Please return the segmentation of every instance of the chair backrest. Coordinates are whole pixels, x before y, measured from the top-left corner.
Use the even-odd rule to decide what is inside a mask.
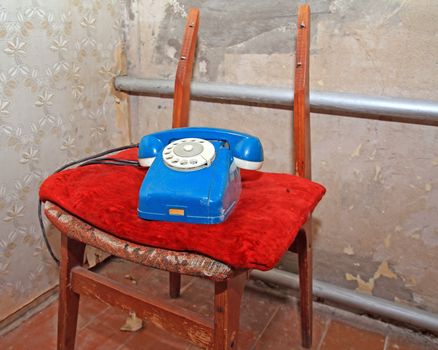
[[[296,175],[310,179],[311,177],[310,117],[309,96],[309,59],[310,37],[310,9],[308,5],[303,5],[299,7],[298,14],[296,48],[296,56],[293,111],[294,111],[293,133],[294,157],[294,170]],[[175,79],[172,126],[174,128],[183,127],[187,127],[189,122],[190,94],[190,87],[199,26],[199,9],[193,7],[189,12],[186,23],[184,37]]]
[[[309,93],[309,65],[310,33],[310,9],[308,5],[303,5],[299,7],[298,14],[296,48],[296,56],[294,88],[294,121],[293,125],[294,137],[294,167],[296,175],[310,179],[311,177],[311,157],[310,134],[310,116]]]
[[[189,12],[186,23],[183,43],[178,63],[175,82],[173,105],[173,110],[172,127],[175,128],[188,126],[189,119],[190,97],[190,86],[192,75],[193,66],[196,47],[199,24],[199,9],[193,7]]]

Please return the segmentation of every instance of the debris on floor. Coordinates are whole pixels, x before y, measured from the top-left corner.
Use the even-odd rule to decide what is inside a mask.
[[[130,312],[128,317],[125,322],[125,324],[119,329],[122,331],[131,332],[135,332],[143,328],[143,320],[137,317],[135,312]]]

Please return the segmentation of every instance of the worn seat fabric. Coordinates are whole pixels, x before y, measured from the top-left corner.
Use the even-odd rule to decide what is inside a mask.
[[[287,174],[282,174],[242,170],[242,193],[235,210],[224,223],[211,225],[161,222],[141,220],[137,215],[138,191],[146,173],[146,169],[124,166],[102,165],[90,165],[64,171],[53,175],[46,179],[40,189],[40,198],[44,201],[51,201],[86,222],[106,232],[129,241],[145,245],[173,250],[194,252],[206,255],[227,264],[236,269],[249,268],[268,270],[275,266],[294,240],[298,231],[325,193],[324,187],[306,179]],[[117,153],[116,158],[137,159],[137,148]]]

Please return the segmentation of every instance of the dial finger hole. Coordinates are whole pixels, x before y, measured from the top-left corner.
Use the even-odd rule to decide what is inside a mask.
[[[178,159],[175,159],[171,160],[171,164],[172,162],[173,164],[178,163],[179,160]]]
[[[182,165],[184,165],[188,164],[188,161],[187,160],[184,160],[180,161],[181,166]]]
[[[193,160],[190,160],[190,164],[195,165],[199,162],[195,159],[191,159]]]

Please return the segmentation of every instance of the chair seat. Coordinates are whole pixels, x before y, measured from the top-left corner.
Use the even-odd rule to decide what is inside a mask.
[[[50,201],[46,201],[44,207],[47,218],[64,234],[73,239],[100,249],[111,254],[127,260],[147,266],[163,270],[210,279],[216,281],[220,281],[225,280],[233,276],[237,271],[227,265],[205,256],[191,253],[168,250],[141,245],[124,240],[102,231],[97,228],[92,226],[70,214]]]
[[[165,270],[179,272],[176,267],[169,268],[171,264],[180,265],[194,259],[200,264],[211,265],[227,274],[236,269],[252,269],[269,270],[275,266],[294,240],[299,229],[305,222],[326,191],[322,186],[306,179],[287,174],[281,174],[252,171],[242,171],[242,193],[235,210],[224,223],[209,225],[148,221],[138,218],[137,213],[138,191],[146,173],[145,169],[126,166],[90,165],[64,171],[50,176],[42,185],[40,191],[40,199],[56,204],[48,204],[50,213],[50,208],[64,215],[68,212],[81,220],[76,221],[84,226],[77,238],[82,241],[107,251],[114,252],[126,249],[131,257],[124,257],[132,261],[134,255],[141,252],[139,259],[147,256],[148,263],[160,268],[161,264],[167,264]],[[137,148],[117,153],[116,158],[137,159]],[[154,251],[151,247],[165,249],[159,262],[153,262]],[[60,230],[65,233],[71,231]]]

